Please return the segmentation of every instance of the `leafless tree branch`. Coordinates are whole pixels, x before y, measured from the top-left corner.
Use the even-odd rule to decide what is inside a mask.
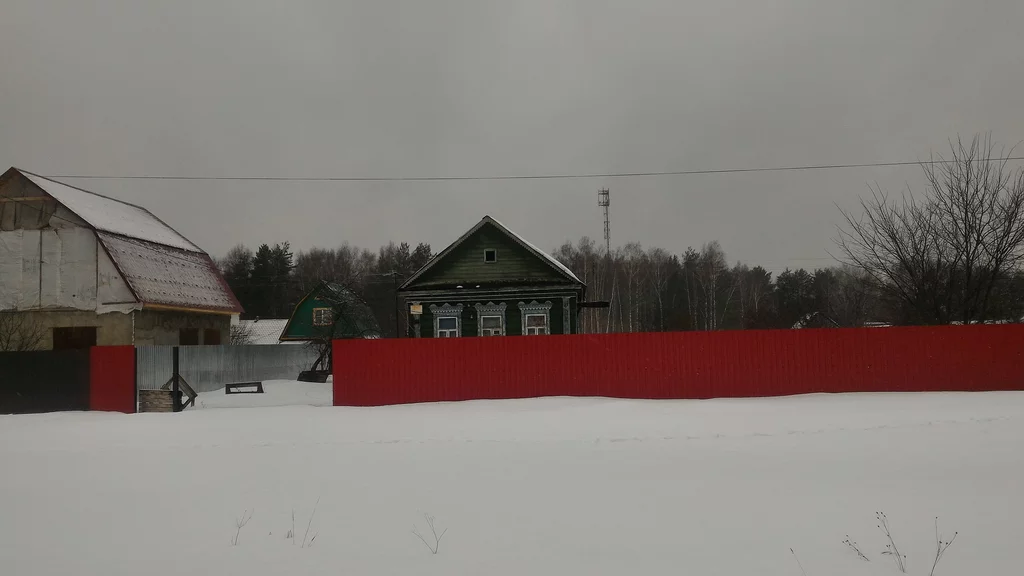
[[[993,300],[1024,264],[1024,169],[1009,170],[1008,155],[995,147],[989,137],[978,136],[969,142],[959,139],[950,142],[950,158],[936,154],[923,167],[926,190],[917,196],[908,190],[899,199],[892,199],[877,186],[870,187],[870,195],[861,199],[859,215],[841,209],[844,222],[834,240],[848,265],[864,270],[901,312],[903,323],[937,324],[982,322],[1012,313],[995,306]]]
[[[46,333],[43,327],[32,321],[28,315],[14,311],[0,311],[0,352],[17,352],[38,350],[42,348],[45,339]]]

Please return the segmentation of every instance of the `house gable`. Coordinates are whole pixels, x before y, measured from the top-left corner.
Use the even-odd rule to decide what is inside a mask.
[[[0,231],[27,230],[41,230],[50,228],[89,227],[87,223],[65,207],[18,169],[12,168],[0,176]]]
[[[0,308],[95,310],[100,313],[117,310],[123,312],[140,307],[206,313],[229,314],[241,312],[240,306],[210,257],[170,227],[143,208],[89,192],[12,167],[0,177]]]
[[[477,226],[442,252],[401,287],[403,291],[462,287],[524,285],[580,285],[547,257],[490,218],[485,218]],[[493,261],[488,261],[488,251],[492,251]]]
[[[336,324],[334,338],[356,338],[379,337],[380,329],[369,307],[349,291],[341,287],[322,282],[299,301],[280,336],[280,341],[305,341],[323,338],[328,335],[331,326],[318,326],[313,322],[316,308],[332,309],[332,300],[342,298],[350,302],[352,312],[349,316]]]

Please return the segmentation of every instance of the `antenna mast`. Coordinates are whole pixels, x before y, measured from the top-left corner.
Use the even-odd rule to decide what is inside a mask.
[[[599,199],[598,206],[603,207],[604,215],[604,237],[606,244],[606,251],[610,256],[610,221],[609,217],[610,195],[609,189],[605,188],[598,191]]]

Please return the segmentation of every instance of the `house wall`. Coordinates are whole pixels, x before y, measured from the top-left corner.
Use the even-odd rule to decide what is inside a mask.
[[[72,213],[17,175],[0,184],[0,310],[53,310],[57,309],[103,311],[105,306],[134,306],[135,298],[98,242],[93,230]]]
[[[180,328],[198,328],[200,344],[204,343],[204,329],[217,329],[221,335],[221,344],[229,343],[230,316],[226,315],[184,313],[180,312],[147,310],[125,313],[115,312],[100,314],[88,311],[59,310],[55,311],[26,311],[20,312],[28,322],[42,330],[43,339],[40,348],[44,350],[53,349],[52,328],[77,327],[97,327],[97,346],[139,345],[179,345]]]
[[[220,333],[220,344],[226,344],[230,342],[230,330],[231,316],[224,314],[205,314],[158,310],[145,309],[135,313],[135,323],[134,327],[135,345],[139,346],[162,345],[179,345],[180,329],[191,328],[198,329],[200,344],[204,344],[204,329],[217,329]]]
[[[64,310],[56,311],[26,311],[20,312],[30,324],[39,328],[42,334],[41,350],[51,350],[53,346],[53,328],[84,327],[97,327],[97,346],[107,346],[132,345],[132,314],[115,312],[104,314],[98,314],[88,311]]]
[[[549,334],[567,334],[577,332],[576,315],[578,301],[576,294],[571,292],[553,293],[520,292],[514,295],[507,295],[502,297],[436,298],[410,298],[409,301],[422,304],[423,311],[418,324],[420,338],[434,338],[434,313],[431,309],[431,305],[439,307],[445,304],[456,306],[461,303],[463,307],[460,319],[460,337],[475,337],[479,335],[477,305],[505,304],[505,320],[504,327],[506,336],[518,336],[523,334],[520,303],[529,304],[535,301],[541,304],[551,303],[549,314]],[[414,323],[411,336],[416,336],[416,327]]]

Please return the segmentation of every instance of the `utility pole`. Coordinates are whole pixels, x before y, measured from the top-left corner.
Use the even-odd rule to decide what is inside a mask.
[[[605,188],[600,190],[599,191],[599,201],[598,206],[603,207],[604,217],[604,237],[606,244],[606,253],[610,256],[610,220],[609,215],[610,197],[610,193],[609,189]]]

